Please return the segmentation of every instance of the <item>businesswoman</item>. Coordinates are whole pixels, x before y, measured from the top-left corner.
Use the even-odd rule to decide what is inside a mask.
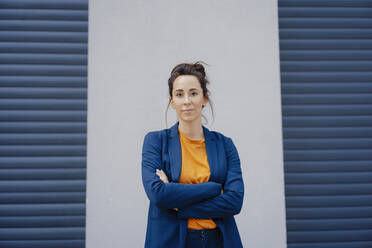
[[[240,212],[243,202],[244,190],[239,155],[232,139],[216,131],[211,131],[202,124],[201,119],[203,110],[210,101],[207,86],[208,82],[204,67],[199,61],[193,64],[184,63],[177,65],[172,71],[168,81],[169,91],[169,105],[177,112],[178,120],[171,128],[146,133],[142,149],[142,180],[145,191],[150,201],[148,213],[145,247],[156,248],[212,247],[217,248],[222,247],[229,248],[242,247],[240,236],[233,216]]]

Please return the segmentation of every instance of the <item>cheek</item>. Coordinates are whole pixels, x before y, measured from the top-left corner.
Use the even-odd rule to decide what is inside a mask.
[[[178,103],[175,103],[174,106],[175,110],[180,111],[180,110],[182,107],[182,105]]]

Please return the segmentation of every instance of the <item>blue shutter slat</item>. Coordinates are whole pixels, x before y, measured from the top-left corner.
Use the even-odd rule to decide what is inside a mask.
[[[310,172],[362,172],[360,171],[372,172],[372,161],[349,160],[347,161],[286,161],[285,173],[292,172],[305,172],[303,173]]]
[[[80,239],[84,238],[84,228],[78,227],[69,227],[53,228],[18,228],[17,229],[11,228],[0,228],[0,240],[6,240],[29,239],[41,239],[39,240],[46,239]]]
[[[0,169],[15,168],[19,168],[17,169],[24,168],[86,168],[86,156],[79,157],[75,156],[71,157],[65,156],[57,157],[59,156],[47,157],[8,157],[4,156],[0,158]],[[0,190],[1,192],[1,187]]]
[[[3,145],[5,146],[0,145],[0,156],[82,156],[86,155],[86,145]]]
[[[71,10],[65,9],[61,10],[45,9],[0,9],[0,19],[9,20],[17,19],[30,20],[66,20],[70,21],[74,20],[79,21],[87,21],[88,11],[84,10]]]
[[[43,179],[56,180],[66,180],[81,179],[79,180],[85,179],[86,170],[81,168],[73,168],[65,169],[67,168],[59,169],[53,168],[55,169],[0,169],[0,180],[39,180]],[[2,197],[0,194],[0,203]]]
[[[319,127],[330,126],[328,127],[355,126],[359,127],[362,126],[372,126],[372,116],[346,116],[348,117],[342,116],[283,116],[283,127]]]
[[[300,173],[286,172],[285,179],[286,183],[291,184],[311,184],[342,183],[371,183],[372,172],[330,172],[326,173],[322,172],[306,173]],[[366,204],[372,204],[372,192],[370,192],[370,197],[371,201],[366,202]]]
[[[85,192],[47,192],[21,193],[17,192],[15,193],[0,193],[0,204],[12,204],[29,203],[33,204],[42,203],[85,203]],[[0,223],[2,222],[2,218],[0,218]],[[34,218],[34,222],[37,223],[35,220]],[[3,225],[5,224],[0,224],[0,226]]]
[[[18,110],[10,111],[0,110],[0,121],[80,121],[86,121],[86,111],[64,110],[65,111],[47,111],[49,110],[41,111],[32,110],[28,111]]]
[[[3,52],[0,56],[0,63],[3,64],[42,64],[57,65],[55,64],[62,65],[86,65],[87,61],[87,56],[82,54],[53,54],[17,54],[11,53],[7,54]]]
[[[350,195],[354,194],[356,195],[371,194],[372,190],[372,183],[354,183],[334,184],[336,183],[330,184],[286,184],[286,196],[298,196],[331,195]],[[371,215],[372,217],[372,212]]]
[[[24,0],[2,0],[0,3],[0,8],[18,9],[29,9],[27,8],[36,9],[63,9],[70,10],[68,9],[75,10],[87,10],[88,8],[88,2],[85,0],[66,0],[62,1],[58,0],[34,0],[30,1]]]
[[[39,134],[0,134],[0,145],[68,145],[72,143],[75,145],[84,145],[86,142],[86,134],[79,133],[71,134],[43,134],[45,133]]]
[[[78,54],[87,54],[87,44],[82,42],[82,43],[55,42],[51,43],[35,42],[0,42],[0,52],[4,53],[10,53],[8,52],[17,53],[61,53],[65,54],[69,53]]]
[[[341,160],[372,160],[372,154],[371,149],[354,149],[356,150],[348,149],[336,149],[328,150],[330,149],[307,150],[291,150],[289,149],[284,151],[284,159],[287,161],[302,161],[306,160],[310,161]]]
[[[370,94],[358,93],[360,94],[288,94],[282,98],[283,102],[282,103],[287,105],[306,104],[372,104],[372,93]]]
[[[285,17],[281,17],[279,23],[282,28],[370,28],[372,24],[372,20],[368,18],[359,18],[355,17],[351,19],[349,17],[345,18],[334,17],[332,18],[324,17],[326,18],[312,17],[310,18],[306,17],[302,17],[298,18],[294,17],[287,18]],[[1,29],[1,23],[0,26]]]
[[[292,82],[330,82],[350,82],[348,83],[357,82],[363,82],[370,83],[372,80],[372,72],[366,71],[359,72],[281,72],[281,80],[287,83]]]
[[[307,139],[299,138],[286,138],[284,142],[284,149],[289,150],[287,151],[294,150],[304,150],[325,149],[323,150],[332,149],[372,149],[372,138],[305,138]]]
[[[69,43],[64,45],[66,53],[71,51],[71,43],[82,43],[87,42],[88,38],[87,34],[83,32],[61,32],[63,31],[55,32],[51,31],[46,32],[36,31],[0,31],[0,48],[5,52],[7,52],[3,46],[13,49],[8,52],[20,52],[22,51],[27,52],[33,48],[33,52],[44,51],[36,45],[32,44],[25,44],[20,47],[13,43],[12,46],[9,44],[3,44],[6,42],[22,42],[27,39],[30,42],[51,42],[60,43],[64,42]],[[63,47],[59,46],[53,46],[59,48],[55,51],[61,52]],[[48,44],[47,46],[50,51],[53,44]],[[76,53],[77,49],[76,49],[71,53]],[[39,48],[39,50],[36,49]]]
[[[89,24],[85,21],[66,21],[58,20],[60,21],[46,20],[29,20],[26,22],[23,20],[0,20],[0,30],[28,31],[47,31],[51,30],[58,31],[81,32],[86,32]]]
[[[301,231],[308,230],[306,231],[313,230],[329,230],[358,229],[372,229],[371,218],[348,218],[344,219],[340,218],[341,219],[320,219],[300,220],[302,221],[294,220],[290,220],[287,222],[288,226],[287,225],[288,230],[296,230]],[[307,225],[303,225],[303,221]]]
[[[59,88],[55,87],[49,88],[45,87],[41,88],[34,87],[36,88],[13,87],[2,87],[2,91],[0,93],[0,97],[5,98],[57,98],[72,99],[76,98],[81,99],[86,99],[87,93],[87,88],[75,88],[77,87],[69,88]]]
[[[368,39],[372,38],[372,34],[371,30],[367,29],[340,28],[336,29],[326,28],[309,28],[305,29],[297,28],[289,28],[279,32],[282,39],[308,39],[312,38],[321,39],[346,39],[349,37],[353,37],[353,39]]]
[[[83,89],[87,87],[87,77],[65,76],[16,76],[18,77],[10,76],[4,76],[0,75],[0,87],[26,87],[30,90],[35,91],[34,87],[61,87],[65,88],[66,87],[83,88]],[[42,91],[42,88],[38,89]],[[31,88],[28,86],[33,86]]]
[[[69,240],[65,239],[63,240],[19,240],[15,241],[11,240],[1,241],[0,239],[0,247],[9,248],[23,248],[27,246],[27,248],[54,248],[58,247],[69,248],[77,248],[84,247],[86,241],[82,240],[75,239],[73,240]]]
[[[68,247],[79,248],[85,247],[86,166],[87,96],[88,0],[1,0],[0,5],[0,247],[13,248],[19,247],[36,248]]]
[[[287,244],[289,248],[372,248],[372,62],[372,1],[365,0],[279,0],[279,26],[283,137],[287,230]]]
[[[332,196],[326,195],[328,196],[289,196],[287,199],[287,207],[347,207],[358,206],[356,207],[365,206],[367,207],[372,205],[372,199],[371,195],[363,195],[341,196]],[[371,220],[365,220],[367,224],[372,227]],[[307,228],[304,225],[303,228]]]
[[[352,84],[348,83],[329,83],[325,82],[319,83],[290,83],[282,83],[282,94],[287,94],[282,96],[287,98],[288,94],[295,93],[299,94],[306,93],[325,93],[323,94],[332,93],[334,94],[339,93],[350,93],[347,95],[354,93],[372,93],[372,84],[365,83],[353,82]],[[359,94],[359,96],[364,96]]]
[[[332,8],[330,5],[322,7],[318,5],[315,7],[280,7],[279,18],[286,17],[299,17],[297,16],[306,17],[328,17],[326,18],[335,17],[351,17],[360,18],[365,17],[369,18],[372,14],[372,9],[368,8],[362,8],[353,6],[353,8],[343,7]],[[281,1],[279,6],[283,6],[286,1]],[[298,6],[301,4],[298,0],[295,4]],[[329,4],[329,1],[326,2]]]
[[[73,66],[65,65],[29,65],[31,64],[25,65],[0,65],[0,75],[42,75],[59,76],[57,75],[72,76],[83,76],[87,74],[87,66],[71,65]]]
[[[370,0],[300,0],[302,1],[296,0],[280,0],[279,3],[279,7],[287,7],[285,6],[297,8],[298,7],[317,7],[315,10],[319,7],[338,7],[336,8],[343,7],[372,7],[372,4]]]
[[[311,207],[287,208],[287,219],[296,219],[298,220],[303,219],[326,219],[333,218],[331,219],[342,218],[372,218],[372,206],[352,206],[350,207]],[[313,242],[322,241],[313,236],[313,238]],[[290,231],[286,233],[288,234],[293,233]],[[290,239],[292,243],[295,240]],[[318,233],[321,234],[321,232]]]
[[[71,110],[87,110],[87,104],[86,100],[72,99],[28,99],[0,99],[0,109],[19,110],[26,110],[24,109],[33,110],[64,110],[62,109]]]
[[[48,180],[42,179],[44,180],[4,180],[0,181],[0,192],[81,192],[85,191],[85,180],[80,180],[76,179],[70,180]],[[7,209],[11,210],[14,206],[10,208],[9,204],[4,206],[0,205],[0,209]],[[22,208],[22,204],[18,207]],[[43,205],[38,206],[43,208]],[[50,206],[44,206],[47,208]]]
[[[297,39],[299,40],[291,39],[280,39],[280,47],[284,49],[292,50],[309,49],[328,50],[343,49],[371,49],[372,45],[370,41],[366,39],[366,40],[341,39],[334,40],[330,39],[321,39],[317,40],[305,39]]]
[[[0,217],[0,228],[5,227],[11,228],[26,227],[34,227],[32,228],[39,227],[72,227],[74,226],[79,227],[84,225],[85,220],[85,216],[33,216],[24,216],[18,217],[11,216],[7,217]]]
[[[285,116],[290,116],[297,115],[295,116],[317,115],[372,115],[372,104],[367,105],[355,104],[345,105],[341,104],[337,105],[329,105],[323,104],[325,105],[288,105],[282,107],[284,117]]]
[[[372,199],[371,195],[353,195],[351,196],[292,196],[288,197],[286,203],[287,207],[337,207],[358,206],[372,206]],[[364,220],[366,225],[372,227],[371,219],[367,220]],[[309,226],[302,225],[302,228],[307,229]],[[319,227],[321,230],[322,228],[320,225]],[[306,222],[307,225],[310,222]],[[300,223],[300,221],[297,222]],[[348,227],[351,228],[353,227]]]
[[[372,241],[354,241],[350,242],[331,242],[333,243],[327,242],[321,243],[317,242],[305,243],[296,243],[288,244],[287,248],[315,248],[313,247],[322,248],[368,248],[372,247]]]
[[[342,138],[340,137],[349,138],[361,138],[372,137],[372,127],[324,127],[310,128],[306,127],[300,128],[292,127],[283,128],[285,135],[282,136],[286,139],[295,138],[299,139],[300,138]]]
[[[27,133],[79,133],[87,133],[86,123],[82,122],[67,122],[63,123],[57,122],[8,122],[3,121],[5,122],[0,122],[0,133],[16,133],[20,132]]]
[[[313,242],[316,237],[317,241],[323,242],[344,241],[371,241],[372,234],[372,230],[332,230],[330,231],[294,231],[289,234],[289,238],[295,242]]]
[[[52,216],[50,215],[57,216],[70,216],[79,215],[77,216],[85,215],[85,204],[75,203],[71,203],[57,204],[51,203],[53,204],[6,204],[0,206],[0,216]],[[1,227],[0,230],[4,230]],[[39,230],[42,231],[43,229]]]
[[[366,50],[323,50],[317,51],[295,50],[289,50],[285,51],[281,51],[280,54],[281,61],[288,61],[292,60],[301,61],[310,61],[317,60],[315,61],[323,60],[327,61],[336,60],[336,61],[343,60],[368,60],[372,59],[372,51]],[[372,31],[367,30],[372,33]]]
[[[334,61],[331,63],[328,61],[283,61],[281,64],[281,70],[284,72],[289,72],[293,71],[298,72],[312,72],[316,73],[325,71],[327,72],[336,71],[334,72],[341,71],[341,72],[346,71],[351,72],[356,71],[360,72],[361,71],[369,71],[372,67],[372,62],[368,61]]]

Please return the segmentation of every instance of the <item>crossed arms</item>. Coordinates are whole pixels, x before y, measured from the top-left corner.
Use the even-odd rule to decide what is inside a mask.
[[[242,207],[244,192],[244,187],[240,165],[239,155],[235,146],[230,138],[226,139],[227,172],[224,186],[214,182],[206,182],[198,184],[184,184],[173,182],[168,183],[164,181],[157,175],[156,170],[161,170],[161,141],[158,133],[154,132],[150,132],[145,137],[142,152],[142,181],[147,195],[151,202],[161,207],[172,209],[176,208],[179,209],[177,213],[178,218],[198,218],[202,219],[215,218],[238,214]]]

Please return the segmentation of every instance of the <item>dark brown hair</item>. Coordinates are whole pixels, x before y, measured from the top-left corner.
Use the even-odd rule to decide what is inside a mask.
[[[177,65],[172,69],[170,77],[168,80],[169,95],[171,99],[172,98],[173,86],[175,80],[178,76],[183,75],[193,75],[197,77],[201,87],[203,91],[203,96],[208,99],[208,102],[210,106],[213,118],[213,122],[214,120],[214,113],[212,103],[210,97],[210,92],[207,87],[207,84],[210,84],[208,79],[207,78],[204,67],[202,64],[203,63],[207,65],[206,63],[201,61],[198,61],[194,63],[182,63]],[[170,102],[169,100],[168,105],[166,111],[166,115],[165,119],[167,124],[167,112],[169,108]],[[208,122],[207,118],[203,115],[202,116],[206,121],[207,124]]]

